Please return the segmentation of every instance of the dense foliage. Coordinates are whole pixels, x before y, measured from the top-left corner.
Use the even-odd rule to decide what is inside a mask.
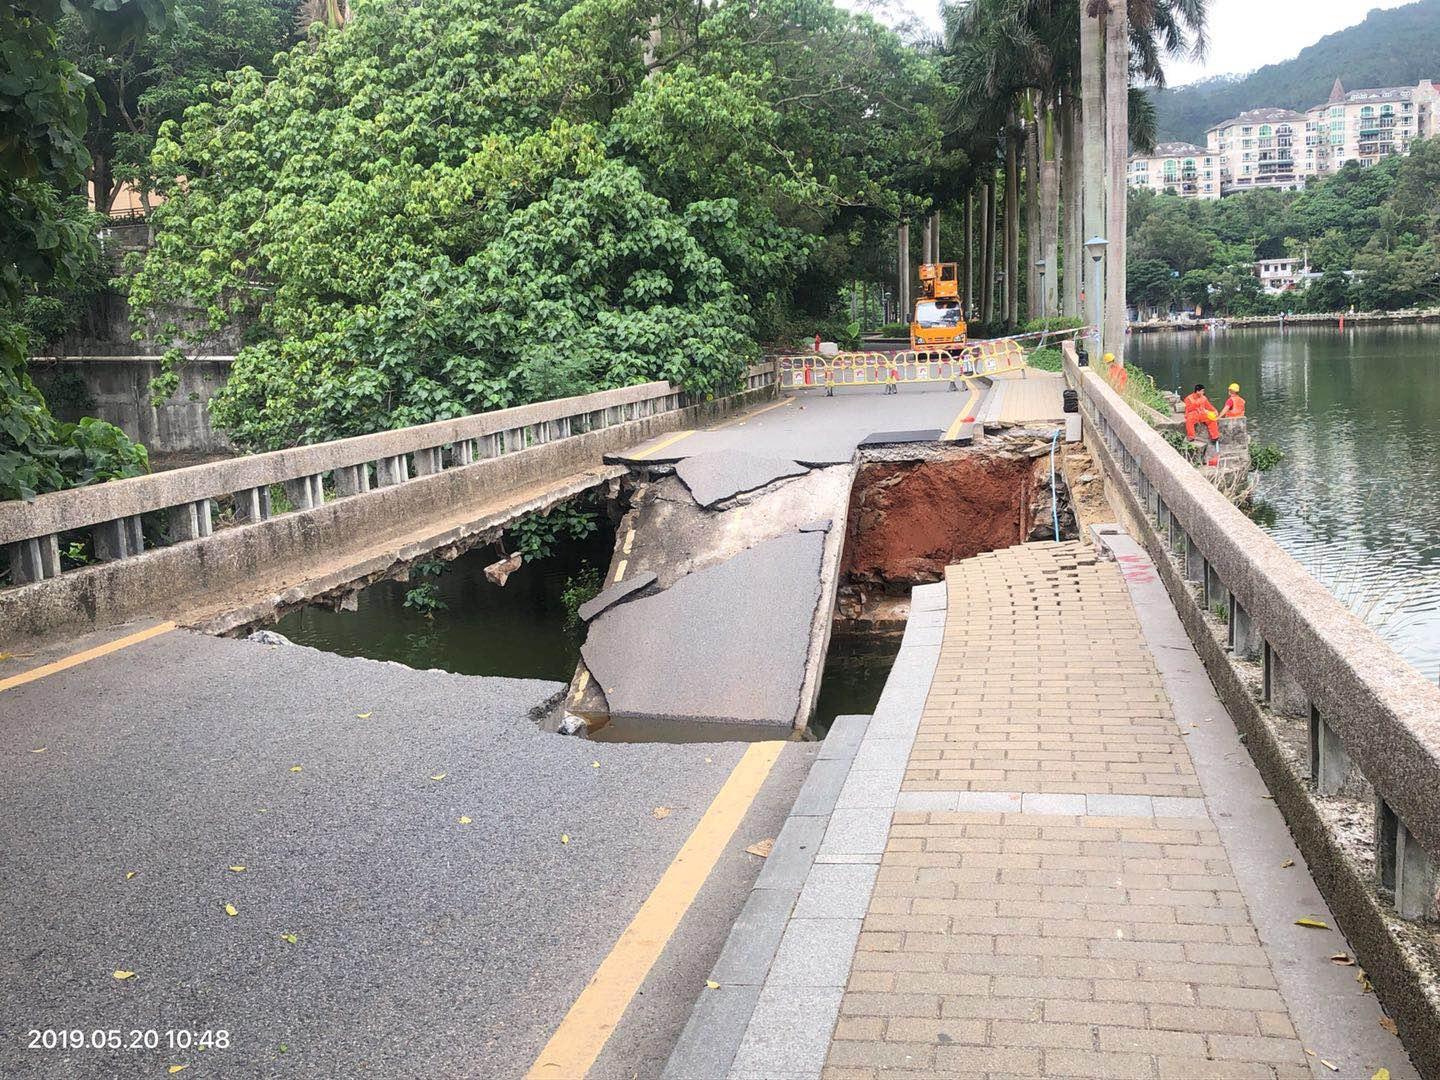
[[[281,58],[273,80],[248,69],[232,73],[217,102],[192,107],[182,124],[162,125],[150,167],[168,200],[153,215],[157,243],[129,284],[132,305],[158,316],[154,331],[200,337],[238,321],[248,338],[213,414],[242,444],[268,448],[393,427],[564,394],[665,377],[705,395],[731,385],[762,335],[810,293],[830,304],[853,259],[865,256],[868,223],[895,218],[894,174],[923,160],[934,134],[930,67],[891,32],[822,0],[736,0],[680,11],[623,0],[535,0],[517,5],[489,0],[358,0],[343,31],[323,30]]]
[[[1226,315],[1262,314],[1283,311],[1391,310],[1440,302],[1440,138],[1416,141],[1409,156],[1388,158],[1368,169],[1351,162],[1332,177],[1316,180],[1301,192],[1264,189],[1232,195],[1218,201],[1192,200],[1140,191],[1131,192],[1131,244],[1127,286],[1129,300],[1145,309],[1167,309],[1172,303]],[[1287,256],[1306,258],[1321,278],[1306,289],[1274,296],[1263,295],[1253,267],[1255,260]]]
[[[83,278],[94,267],[95,241],[89,216],[70,207],[62,193],[78,189],[91,162],[83,141],[87,108],[93,92],[89,78],[59,52],[56,27],[63,10],[60,0],[27,0],[0,6],[0,216],[0,499],[31,498],[38,493],[132,473],[147,466],[144,448],[133,445],[117,428],[93,419],[70,425],[56,421],[25,368],[31,335],[25,323],[27,302],[42,288],[63,289]],[[163,22],[167,9],[162,0],[73,0],[67,8],[99,38],[117,43],[133,40],[149,22]]]
[[[1291,59],[1267,66],[1241,78],[1223,76],[1153,93],[1159,140],[1183,140],[1203,145],[1207,127],[1261,105],[1303,110],[1325,101],[1337,76],[1349,88],[1414,85],[1421,79],[1437,76],[1435,58],[1440,55],[1440,0],[1421,0],[1396,9],[1371,11],[1360,24],[1326,36]]]

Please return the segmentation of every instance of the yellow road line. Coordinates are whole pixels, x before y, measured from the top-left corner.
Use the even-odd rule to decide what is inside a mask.
[[[550,1078],[577,1080],[587,1074],[680,922],[754,800],[785,743],[777,741],[750,744],[686,842],[577,999],[526,1075],[531,1080]]]
[[[623,578],[628,565],[628,559],[621,558],[617,566],[616,572],[612,580],[612,584],[619,583]]]
[[[579,701],[582,697],[589,680],[590,676],[587,668],[582,667],[578,678],[576,682],[576,687],[572,695],[571,701]]]
[[[957,435],[967,416],[973,415],[972,410],[980,395],[980,391],[973,387],[968,378],[964,380],[966,388],[970,391],[970,395],[943,436],[945,440],[953,440]]]
[[[163,622],[147,629],[68,656],[61,659],[0,680],[0,692],[34,681],[163,634],[177,628],[174,622]]]
[[[713,426],[710,430],[721,430],[742,423],[771,410],[790,404],[793,398],[786,397],[761,408],[749,412],[743,415]]]
[[[630,554],[636,531],[632,528],[627,531],[622,552],[627,556]]]
[[[686,430],[672,435],[658,442],[644,450],[631,455],[634,458],[645,458],[669,446],[694,433],[693,430]]]

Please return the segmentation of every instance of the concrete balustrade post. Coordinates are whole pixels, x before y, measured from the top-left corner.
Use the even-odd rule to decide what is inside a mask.
[[[454,444],[452,448],[452,466],[459,467],[472,464],[475,459],[475,440],[465,439]]]
[[[1317,709],[1312,704],[1310,720],[1310,777],[1315,790],[1320,795],[1338,795],[1354,778],[1352,761],[1339,736]]]
[[[443,470],[443,447],[434,447],[416,451],[414,455],[415,459],[415,469],[417,477],[437,474]]]
[[[269,486],[247,489],[235,494],[236,520],[240,523],[252,523],[268,520],[272,513]]]
[[[366,493],[371,489],[369,470],[368,464],[361,464],[334,469],[335,491],[337,498],[344,498]]]
[[[1185,534],[1185,543],[1184,574],[1187,581],[1194,582],[1203,582],[1206,566],[1205,561],[1198,546],[1190,536]]]
[[[203,538],[211,535],[213,531],[211,500],[205,499],[169,508],[169,540],[174,543]]]
[[[1230,597],[1230,621],[1231,643],[1235,657],[1246,660],[1254,660],[1261,652],[1262,640],[1247,610],[1237,601],[1232,593]]]
[[[23,540],[9,545],[10,578],[13,584],[25,584],[54,578],[60,575],[60,560],[57,534]]]
[[[382,458],[376,462],[376,487],[394,486],[409,481],[408,460],[404,454]]]
[[[96,526],[93,532],[96,558],[100,561],[113,561],[143,553],[143,535],[140,516],[134,515],[102,523]]]
[[[1409,832],[1403,821],[1396,820],[1394,870],[1395,909],[1401,917],[1432,923],[1440,920],[1437,916],[1437,893],[1440,889],[1440,866],[1419,844]]]
[[[287,497],[295,510],[312,510],[324,504],[323,477],[319,474],[312,475],[284,481],[283,486]]]
[[[1217,604],[1225,612],[1228,619],[1229,599],[1228,589],[1224,585],[1217,570],[1207,562],[1205,566],[1205,601],[1207,606],[1213,610]]]
[[[1264,690],[1265,696],[1273,711],[1283,716],[1305,718],[1310,716],[1312,704],[1307,694],[1279,655],[1267,641],[1264,645]]]

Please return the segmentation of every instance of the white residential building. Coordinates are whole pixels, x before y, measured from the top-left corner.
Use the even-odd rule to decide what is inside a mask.
[[[1157,144],[1152,154],[1131,156],[1129,181],[1131,186],[1188,198],[1219,199],[1221,192],[1221,175],[1214,156],[1209,151],[1189,143],[1169,142]]]
[[[1388,155],[1408,153],[1414,139],[1440,135],[1440,89],[1433,80],[1422,80],[1415,86],[1346,91],[1338,78],[1327,101],[1304,112],[1272,107],[1252,109],[1208,129],[1204,149],[1187,143],[1161,143],[1152,154],[1131,156],[1129,178],[1131,186],[1193,198],[1210,198],[1259,187],[1302,188],[1311,177],[1333,173],[1352,160],[1367,168]]]
[[[1273,295],[1288,291],[1299,285],[1307,284],[1311,274],[1308,264],[1304,259],[1294,258],[1264,259],[1255,263],[1254,268],[1263,292]]]

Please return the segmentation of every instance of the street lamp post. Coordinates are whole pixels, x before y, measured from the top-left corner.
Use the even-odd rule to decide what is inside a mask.
[[[1039,347],[1044,347],[1046,329],[1044,320],[1049,317],[1046,302],[1045,278],[1047,266],[1047,261],[1043,258],[1035,261],[1034,265],[1038,271],[1040,292],[1042,329]]]
[[[1101,268],[1108,242],[1105,238],[1097,235],[1086,241],[1084,246],[1092,261],[1091,307],[1097,354],[1102,351],[1103,343],[1102,335],[1104,295],[1103,276]]]

